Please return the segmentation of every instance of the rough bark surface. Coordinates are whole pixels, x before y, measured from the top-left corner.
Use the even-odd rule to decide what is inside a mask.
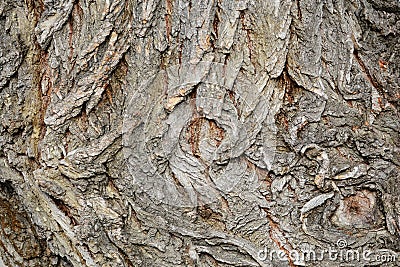
[[[0,266],[340,266],[345,262],[326,258],[316,261],[264,258],[260,250],[276,250],[288,255],[295,250],[338,248],[365,249],[386,249],[396,256],[400,249],[400,204],[399,200],[400,134],[400,2],[396,0],[197,0],[113,0],[0,0]],[[346,262],[351,266],[400,266],[399,259],[393,262]]]

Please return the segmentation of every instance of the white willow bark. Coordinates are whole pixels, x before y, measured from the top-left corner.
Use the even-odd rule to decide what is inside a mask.
[[[327,255],[315,261],[265,256],[265,251],[280,251],[288,257],[293,252],[342,248],[362,251],[384,249],[395,255],[400,248],[400,206],[399,201],[400,131],[399,113],[400,101],[400,2],[396,0],[161,0],[0,0],[0,266],[339,266],[345,259],[332,260]],[[362,259],[350,262],[356,265],[398,266],[396,262],[375,262]]]

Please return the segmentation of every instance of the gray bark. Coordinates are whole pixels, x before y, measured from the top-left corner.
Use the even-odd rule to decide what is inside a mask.
[[[337,266],[346,263],[346,259],[325,257],[315,261],[263,256],[262,251],[279,251],[288,256],[294,251],[334,249],[363,251],[385,249],[397,259],[393,262],[372,261],[364,259],[347,262],[352,266],[398,266],[400,211],[399,197],[400,135],[399,109],[400,105],[400,2],[396,0],[267,0],[263,1],[109,0],[0,0],[0,266]]]

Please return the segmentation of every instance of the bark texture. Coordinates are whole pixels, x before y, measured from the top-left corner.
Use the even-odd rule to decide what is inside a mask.
[[[0,0],[0,266],[338,266],[344,262],[326,257],[318,261],[298,261],[263,258],[261,250],[277,250],[288,256],[293,251],[342,247],[354,249],[386,249],[395,255],[400,249],[400,204],[399,200],[400,134],[400,2],[396,0],[142,0]],[[400,266],[398,258],[395,262],[349,262],[350,266]]]

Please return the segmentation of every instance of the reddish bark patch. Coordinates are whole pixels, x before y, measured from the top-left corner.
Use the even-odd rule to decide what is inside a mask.
[[[379,62],[379,66],[382,70],[386,71],[388,67],[388,62],[385,61],[381,59],[379,59],[378,64]]]
[[[219,147],[221,143],[225,136],[225,133],[223,129],[216,124],[217,123],[213,121],[209,121],[209,132],[210,138],[214,141],[215,141],[216,146]]]
[[[171,16],[172,18],[172,1],[170,0],[166,0],[166,11],[165,18],[166,28],[166,32],[167,40],[170,41],[170,38],[172,30],[172,21]]]
[[[44,4],[42,0],[29,0],[25,1],[25,3],[27,6],[28,10],[31,15],[33,15],[33,19],[35,20],[33,22],[36,26],[36,24],[44,10],[45,9]]]
[[[217,8],[213,21],[213,31],[216,39],[217,37],[218,39],[218,30],[220,21],[220,17],[221,9],[218,5]]]
[[[187,129],[188,141],[191,146],[191,150],[193,155],[199,158],[201,157],[201,153],[199,147],[200,143],[202,139],[207,139],[211,141],[211,145],[215,147],[219,147],[221,145],[222,141],[225,137],[225,131],[220,127],[219,127],[215,121],[209,120],[203,117],[196,117],[190,122]]]
[[[286,69],[285,69],[279,79],[280,79],[280,83],[281,87],[285,89],[285,94],[284,98],[287,103],[292,104],[294,103],[297,97],[301,95],[301,88],[296,82],[292,80],[288,73]]]
[[[199,145],[201,138],[201,129],[205,119],[203,118],[194,118],[191,122],[188,127],[188,131],[189,135],[188,141],[191,146],[191,150],[193,155],[197,157],[200,157]]]
[[[50,196],[50,197],[58,208],[60,210],[64,213],[64,215],[70,219],[70,221],[71,225],[75,226],[78,224],[77,220],[73,217],[69,207],[65,204],[62,200],[54,198],[55,197]]]
[[[254,33],[250,27],[248,27],[248,23],[246,23],[246,19],[245,15],[246,15],[244,10],[242,10],[241,12],[240,10],[240,15],[239,15],[242,26],[242,30],[244,30],[246,34],[247,41],[246,43],[249,51],[249,55],[250,61],[253,65],[256,65],[254,61],[255,59],[254,55],[253,54],[255,53],[254,48],[252,36]]]
[[[233,91],[229,90],[228,91],[227,90],[228,96],[232,102],[237,112],[238,116],[242,116],[240,115],[242,114],[240,109],[239,108],[240,104],[241,104],[240,100],[236,98],[236,93]]]
[[[68,37],[69,53],[68,58],[71,63],[72,61],[73,55],[74,53],[73,40],[73,36],[74,30],[73,32],[74,24],[73,12],[68,19],[68,24],[69,28]]]
[[[359,52],[360,49],[357,44],[353,35],[352,37],[354,48],[353,55],[358,63],[361,71],[363,72],[366,79],[372,86],[376,88],[379,93],[386,98],[386,94],[381,85],[373,75],[370,71],[367,66],[362,59]]]
[[[3,191],[0,195],[0,235],[10,242],[13,247],[18,254],[25,259],[29,259],[38,257],[44,252],[39,241],[35,230],[31,227],[28,215],[19,208],[18,205],[19,200],[15,196],[13,190],[10,184],[6,182],[7,183],[0,183],[0,190]],[[0,242],[0,246],[7,251],[6,246]]]
[[[290,252],[294,249],[285,237],[278,223],[274,221],[270,213],[266,208],[262,208],[266,213],[270,228],[269,231],[269,235],[271,239],[279,248],[281,250],[286,254],[288,261],[289,266],[291,267],[295,267],[296,266],[291,257]]]
[[[199,215],[207,224],[211,225],[215,228],[222,230],[226,230],[226,227],[224,223],[224,216],[219,212],[212,209],[207,205],[202,205],[196,208]]]
[[[373,228],[381,223],[381,219],[379,215],[379,211],[377,207],[376,198],[376,193],[368,190],[359,191],[353,195],[346,197],[342,200],[333,217],[332,220],[335,225],[341,228]]]

